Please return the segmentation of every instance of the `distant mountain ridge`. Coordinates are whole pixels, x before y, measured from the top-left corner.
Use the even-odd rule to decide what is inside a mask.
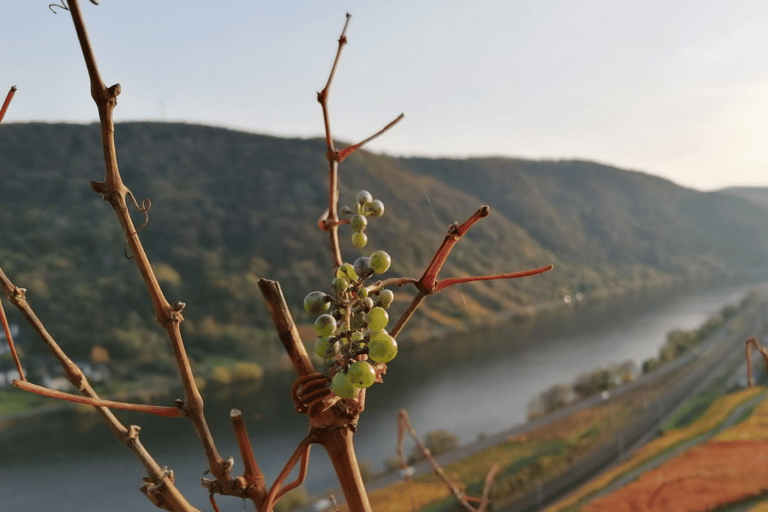
[[[366,189],[386,203],[385,217],[369,222],[369,247],[361,251],[351,247],[348,230],[342,229],[343,252],[347,261],[380,248],[394,256],[391,274],[419,277],[452,222],[464,220],[483,203],[491,206],[491,216],[476,225],[456,247],[441,275],[450,276],[508,272],[555,263],[555,271],[529,279],[461,286],[431,298],[403,336],[422,337],[434,326],[456,328],[467,322],[484,321],[488,314],[522,312],[528,306],[579,291],[595,295],[659,282],[671,277],[713,276],[738,271],[768,262],[768,211],[731,194],[697,192],[653,176],[585,161],[534,161],[506,158],[477,158],[465,160],[387,157],[362,151],[342,163],[340,175],[341,203],[350,203],[358,190]],[[329,289],[330,265],[327,237],[316,228],[317,219],[327,207],[327,164],[322,140],[280,138],[204,126],[174,123],[123,123],[116,126],[117,152],[124,181],[138,197],[153,200],[148,222],[140,234],[169,299],[186,301],[184,329],[192,349],[202,353],[223,352],[264,361],[278,356],[266,311],[253,280],[258,276],[280,280],[300,324],[311,320],[300,308],[302,296],[315,289]],[[73,350],[83,352],[97,340],[115,355],[152,359],[166,342],[152,325],[151,309],[132,262],[125,260],[123,237],[108,205],[92,192],[87,182],[104,177],[98,128],[94,125],[24,123],[0,125],[0,265],[19,286],[29,287],[32,304],[69,340]],[[412,290],[395,290],[401,308]],[[137,225],[143,224],[143,215],[136,213]]]

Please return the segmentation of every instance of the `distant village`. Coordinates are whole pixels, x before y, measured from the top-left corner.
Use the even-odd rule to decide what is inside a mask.
[[[62,367],[52,355],[25,355],[22,359],[22,367],[27,379],[48,388],[63,391],[73,391],[73,386],[67,381]],[[0,328],[0,389],[5,389],[13,386],[12,381],[21,378],[10,353],[10,349],[4,332]],[[110,372],[106,364],[95,364],[90,362],[76,360],[74,361],[92,384],[102,384],[108,381],[110,377]],[[10,324],[10,330],[15,346],[23,352],[28,346],[30,342],[17,324]]]

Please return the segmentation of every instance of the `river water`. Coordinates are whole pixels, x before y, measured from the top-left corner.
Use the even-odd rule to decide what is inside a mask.
[[[752,288],[768,289],[768,283],[761,280],[747,283],[693,287],[662,293],[635,294],[620,300],[580,304],[540,314],[535,319],[458,335],[402,351],[390,365],[384,384],[371,388],[355,440],[359,458],[380,471],[384,459],[395,455],[397,411],[406,408],[419,434],[443,428],[459,436],[463,443],[525,422],[527,402],[538,392],[558,382],[569,383],[582,372],[631,359],[639,363],[655,355],[670,329],[692,329],[726,305],[738,303]],[[155,509],[137,489],[144,474],[139,464],[128,451],[117,443],[97,416],[69,414],[50,415],[23,432],[4,433],[0,438],[0,509],[17,512],[52,510],[63,512],[131,512]],[[308,428],[306,418],[295,413],[289,397],[290,375],[274,375],[252,388],[234,393],[220,389],[205,390],[206,412],[221,454],[236,456],[236,472],[242,469],[228,419],[230,407],[242,409],[259,464],[271,482]],[[177,485],[194,504],[203,510],[211,509],[199,479],[204,476],[205,461],[193,430],[185,420],[118,414],[122,421],[142,425],[141,439],[159,463],[175,470]],[[314,447],[306,487],[312,494],[336,486],[336,478],[321,447]],[[251,510],[251,506],[238,499],[222,497],[218,501],[221,512]]]

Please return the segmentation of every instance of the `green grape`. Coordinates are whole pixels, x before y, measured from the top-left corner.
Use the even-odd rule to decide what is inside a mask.
[[[396,340],[385,331],[379,331],[371,336],[369,344],[369,358],[378,363],[386,363],[394,359],[398,351],[398,346]]]
[[[366,361],[356,361],[348,368],[347,376],[349,383],[356,388],[366,388],[371,386],[375,381],[375,376],[376,376],[374,368]]]
[[[372,195],[368,192],[368,191],[364,190],[357,193],[356,199],[357,203],[361,205],[364,205],[373,201]]]
[[[367,315],[367,325],[369,330],[374,331],[379,331],[383,330],[386,326],[389,320],[388,315],[385,309],[381,307],[375,307],[371,309]]]
[[[381,200],[374,200],[368,207],[371,217],[381,217],[384,213],[385,210],[384,205]]]
[[[343,263],[337,271],[337,277],[348,280],[350,282],[355,282],[358,278],[357,274],[355,273],[353,265],[347,263]]]
[[[349,286],[349,281],[343,278],[335,277],[332,282],[332,287],[337,294],[340,294],[347,290]]]
[[[366,217],[359,214],[354,216],[350,220],[350,225],[354,232],[362,232],[366,227],[368,223]]]
[[[373,273],[373,269],[371,267],[371,262],[370,258],[364,256],[356,259],[354,266],[355,273],[362,278],[365,279]]]
[[[333,377],[331,384],[331,389],[335,394],[341,398],[353,398],[357,393],[357,388],[353,387],[350,382],[347,375],[344,372],[340,371]]]
[[[359,342],[363,341],[364,337],[363,333],[360,331],[356,331],[350,336],[350,340],[352,343]]]
[[[330,337],[326,336],[327,337],[321,337],[316,339],[314,347],[315,352],[319,357],[327,359],[327,358],[331,358],[338,352],[339,348],[339,342],[332,342]]]
[[[304,308],[306,312],[315,315],[320,314],[328,310],[330,306],[330,302],[325,299],[328,297],[325,293],[318,291],[312,291],[304,298]]]
[[[331,315],[327,314],[323,314],[316,319],[315,324],[315,329],[319,337],[329,336],[335,332],[336,328],[336,321]]]
[[[362,301],[361,303],[363,308],[367,311],[368,311],[374,307],[374,303],[373,299],[369,297],[365,297]]]
[[[381,274],[387,271],[391,264],[391,258],[387,252],[379,250],[371,254],[370,259],[371,266],[376,274]]]
[[[380,292],[379,297],[379,302],[385,309],[389,307],[392,303],[394,299],[394,294],[390,289],[385,289]]]
[[[358,248],[362,248],[366,246],[368,238],[366,234],[361,232],[356,232],[352,234],[351,240],[353,245]]]
[[[364,287],[362,287],[358,289],[357,293],[357,297],[361,299],[365,299],[368,298],[369,293],[367,289]]]

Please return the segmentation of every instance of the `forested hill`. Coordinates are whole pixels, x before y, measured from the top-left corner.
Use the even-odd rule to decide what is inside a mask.
[[[555,263],[554,272],[512,282],[463,285],[430,299],[402,337],[422,336],[433,326],[455,328],[465,321],[482,321],[484,314],[520,312],[527,306],[579,291],[595,295],[621,287],[640,286],[670,276],[708,276],[764,265],[768,258],[768,212],[734,195],[696,192],[655,177],[582,161],[529,161],[513,159],[401,159],[361,152],[341,164],[341,204],[351,203],[357,190],[366,189],[386,204],[386,214],[368,223],[369,246],[361,252],[349,244],[349,231],[342,228],[343,251],[347,261],[381,248],[393,255],[391,275],[419,276],[453,221],[463,221],[482,204],[491,205],[491,216],[476,225],[455,248],[441,276],[502,273]],[[150,198],[153,204],[141,237],[170,301],[186,301],[184,329],[194,353],[230,353],[265,361],[280,354],[254,278],[279,279],[300,324],[312,320],[300,308],[306,292],[329,288],[331,263],[325,235],[317,229],[317,220],[327,207],[327,168],[323,141],[271,137],[203,126],[166,123],[127,123],[116,126],[117,151],[123,178],[139,200]],[[113,357],[128,356],[151,360],[168,351],[132,261],[125,258],[122,233],[109,206],[89,188],[89,181],[104,179],[98,126],[32,123],[0,125],[0,266],[18,286],[28,287],[30,302],[69,351],[84,354],[93,343],[107,347]],[[401,306],[411,290],[396,290]],[[143,224],[144,214],[135,212],[136,225]]]

